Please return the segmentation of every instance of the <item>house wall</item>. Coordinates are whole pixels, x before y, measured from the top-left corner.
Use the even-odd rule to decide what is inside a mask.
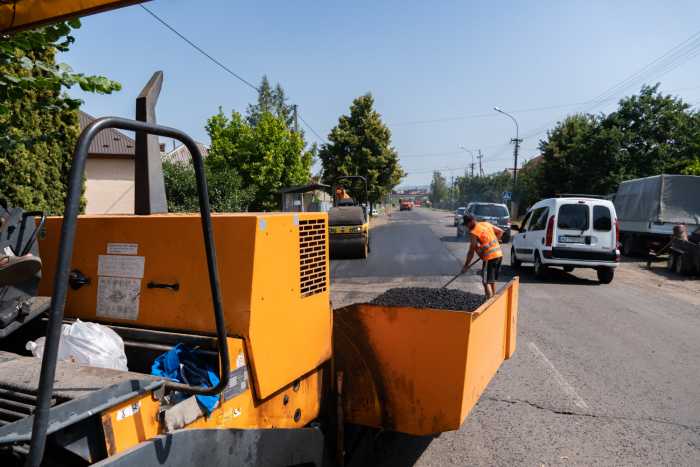
[[[134,157],[123,156],[119,157],[103,157],[89,156],[86,165],[86,197],[87,201],[86,214],[134,214]]]

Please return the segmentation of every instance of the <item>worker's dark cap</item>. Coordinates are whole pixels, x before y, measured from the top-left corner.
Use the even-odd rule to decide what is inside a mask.
[[[474,214],[472,213],[468,213],[463,216],[463,220],[462,225],[466,225],[468,223],[472,221],[476,221],[476,218]]]

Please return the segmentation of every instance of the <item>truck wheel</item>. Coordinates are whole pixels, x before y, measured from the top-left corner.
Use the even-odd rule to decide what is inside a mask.
[[[535,257],[534,268],[534,272],[535,278],[539,280],[545,280],[548,274],[548,269],[549,269],[547,265],[542,264],[540,257],[539,252],[536,252]]]
[[[684,272],[685,266],[685,262],[683,258],[684,255],[682,255],[678,254],[677,256],[676,254],[675,265],[675,272],[680,275],[682,275],[685,271]]]
[[[675,267],[676,253],[671,252],[668,257],[667,264],[667,268],[669,271],[673,271]]]
[[[622,254],[625,256],[632,256],[632,238],[630,235],[626,235],[623,240],[622,250]]]
[[[602,267],[597,269],[598,278],[601,284],[609,284],[613,280],[614,274],[614,268]]]
[[[522,262],[521,261],[517,259],[515,249],[513,246],[511,249],[511,260],[510,264],[513,269],[520,269],[522,264]]]

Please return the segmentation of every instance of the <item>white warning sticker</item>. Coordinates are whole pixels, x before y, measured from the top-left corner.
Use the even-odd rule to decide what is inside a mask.
[[[99,277],[98,283],[96,316],[100,317],[104,317],[133,320],[138,318],[141,281],[137,279],[106,277]]]
[[[130,417],[138,413],[140,409],[141,402],[128,406],[123,409],[121,409],[117,412],[116,419],[118,421],[122,420],[122,419]]]
[[[236,360],[236,367],[239,368],[245,364],[244,354],[239,354]]]
[[[138,248],[138,244],[134,243],[107,243],[107,254],[126,255],[137,255]]]
[[[98,267],[97,276],[104,276],[127,277],[142,279],[144,275],[145,257],[139,256],[123,256],[99,255],[98,262]]]

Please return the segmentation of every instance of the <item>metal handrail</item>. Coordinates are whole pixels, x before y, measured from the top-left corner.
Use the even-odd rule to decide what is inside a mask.
[[[185,145],[192,156],[196,179],[203,232],[215,318],[221,367],[221,377],[219,383],[211,388],[196,387],[177,383],[166,383],[167,388],[191,394],[209,396],[218,394],[227,386],[230,376],[230,362],[227,344],[227,338],[215,249],[203,158],[199,147],[191,137],[179,130],[154,124],[115,117],[105,117],[93,121],[82,132],[77,142],[70,174],[63,222],[61,232],[44,353],[42,361],[30,447],[25,467],[39,467],[45,450],[51,399],[57,362],[58,349],[67,291],[75,235],[82,191],[82,186],[89,146],[99,132],[108,128],[115,128],[177,139]]]

